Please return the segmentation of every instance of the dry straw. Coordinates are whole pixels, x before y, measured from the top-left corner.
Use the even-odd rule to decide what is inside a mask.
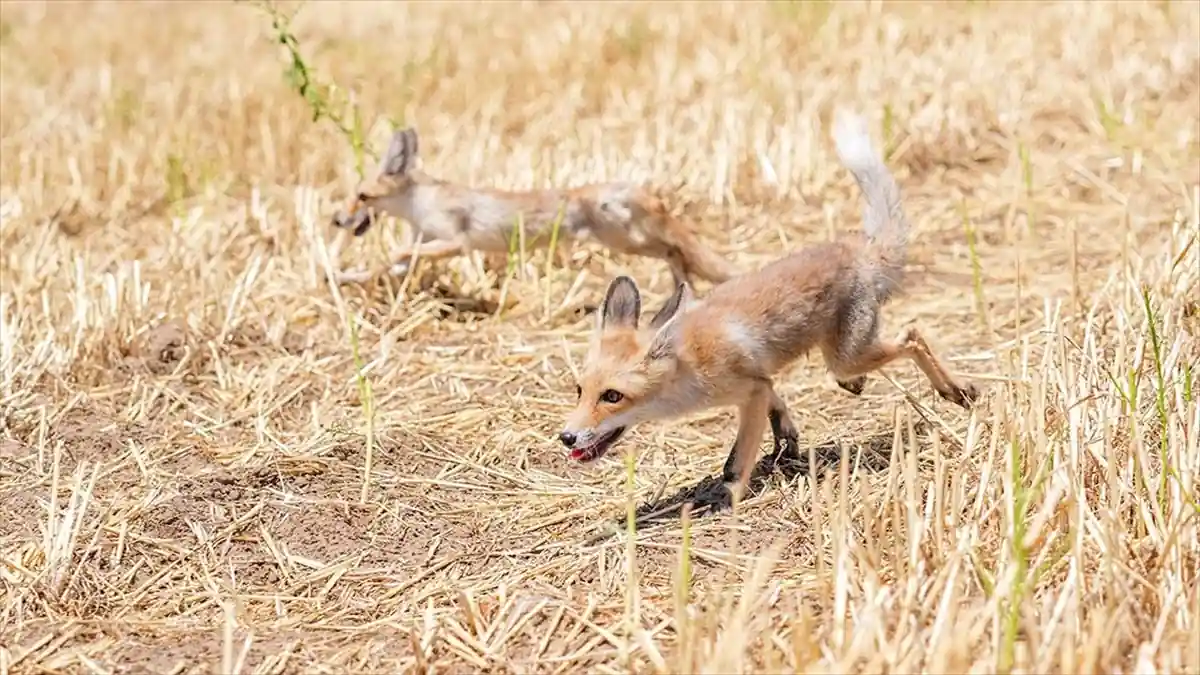
[[[287,3],[276,26],[262,5],[2,3],[0,11],[0,553],[0,672],[973,672],[1200,673],[1198,339],[1200,324],[1200,11],[1195,3],[500,3]],[[671,290],[664,266],[585,245],[555,258],[516,243],[507,261],[473,257],[416,265],[405,278],[338,287],[329,277],[336,265],[382,266],[402,222],[334,247],[328,218],[399,122],[418,126],[429,171],[460,182],[514,189],[623,178],[664,185],[680,213],[716,248],[747,269],[812,240],[858,231],[857,191],[833,154],[826,127],[836,103],[866,111],[901,183],[914,227],[907,292],[886,314],[888,332],[915,321],[985,394],[971,414],[941,403],[911,366],[889,368],[856,399],[827,384],[818,359],[800,363],[777,382],[801,427],[804,461],[758,478],[736,512],[716,507],[713,484],[735,430],[730,411],[635,429],[599,467],[571,467],[553,440],[570,402],[594,304],[613,274],[632,273],[656,304]],[[300,97],[297,57],[310,78]]]

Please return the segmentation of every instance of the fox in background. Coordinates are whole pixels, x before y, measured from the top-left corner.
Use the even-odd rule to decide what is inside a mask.
[[[671,215],[664,202],[643,186],[622,182],[597,183],[569,189],[510,191],[462,186],[430,176],[420,168],[419,137],[412,127],[396,130],[375,176],[362,182],[346,205],[332,216],[332,225],[342,229],[332,257],[340,251],[345,230],[362,237],[382,214],[401,217],[412,225],[404,248],[393,256],[390,272],[403,277],[413,258],[437,259],[464,254],[474,249],[487,253],[508,253],[520,215],[527,245],[547,247],[555,224],[559,219],[558,241],[594,239],[614,251],[666,260],[675,285],[688,282],[695,276],[717,284],[730,278],[738,272],[725,259],[703,244],[689,228]],[[343,271],[338,274],[339,283],[360,283],[375,275],[365,271]]]
[[[631,426],[641,422],[673,418],[715,407],[737,405],[739,424],[736,440],[723,467],[722,479],[736,502],[742,498],[768,422],[773,433],[776,458],[798,457],[798,432],[771,378],[813,348],[819,348],[838,385],[854,395],[862,394],[867,374],[903,357],[914,361],[943,399],[969,409],[979,394],[974,385],[959,383],[949,374],[915,327],[907,330],[893,343],[879,337],[881,308],[899,290],[909,230],[897,182],[872,144],[864,118],[838,111],[833,134],[839,160],[852,173],[862,193],[864,237],[815,244],[714,287],[704,299],[697,300],[687,282],[681,283],[645,328],[638,327],[642,301],[636,283],[625,275],[612,280],[596,316],[590,344],[576,388],[578,401],[559,436],[575,461],[590,462],[603,456]]]

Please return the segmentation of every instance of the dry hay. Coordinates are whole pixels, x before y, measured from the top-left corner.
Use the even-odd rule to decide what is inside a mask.
[[[510,269],[472,258],[425,266],[402,292],[394,281],[335,289],[325,281],[329,212],[353,185],[353,152],[289,87],[265,16],[244,4],[5,3],[0,11],[2,262],[0,473],[2,477],[0,671],[23,672],[529,672],[880,672],[1200,672],[1197,505],[1200,409],[1196,403],[1200,202],[1200,14],[1195,3],[729,4],[308,4],[294,28],[320,76],[353,88],[377,152],[393,119],[418,125],[428,170],[458,181],[515,188],[624,177],[666,185],[709,242],[746,268],[807,242],[857,231],[857,194],[828,141],[829,112],[840,102],[863,109],[882,129],[915,226],[908,293],[886,315],[889,327],[919,322],[960,373],[984,385],[985,399],[971,415],[939,402],[913,366],[892,367],[856,399],[830,387],[816,360],[800,363],[778,381],[819,466],[763,475],[736,513],[698,503],[690,521],[690,590],[680,602],[681,504],[708,489],[734,435],[730,410],[639,428],[621,444],[638,458],[631,496],[618,452],[591,470],[570,466],[555,443],[596,300],[611,275],[628,272],[660,303],[670,282],[664,264],[578,248],[567,266],[531,252]],[[381,228],[343,253],[347,263],[382,264],[396,231]],[[355,319],[377,413],[368,434],[348,327]],[[625,538],[623,515],[631,498],[641,514],[635,542]],[[757,153],[768,157],[779,185],[765,181]]]

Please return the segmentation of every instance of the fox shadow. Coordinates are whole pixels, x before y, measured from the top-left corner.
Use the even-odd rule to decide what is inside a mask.
[[[832,442],[801,450],[794,456],[781,456],[775,452],[763,456],[753,469],[747,487],[747,495],[760,492],[776,474],[788,482],[799,476],[820,476],[831,469],[835,469],[843,459],[859,469],[874,473],[886,470],[890,466],[893,435],[889,433],[871,436],[853,446]],[[702,479],[694,485],[682,488],[672,495],[642,504],[636,511],[638,526],[656,525],[680,519],[683,505],[690,503],[692,518],[714,515],[732,506],[731,495],[719,474]],[[625,526],[625,516],[614,519],[616,525]],[[813,461],[810,467],[810,453]]]

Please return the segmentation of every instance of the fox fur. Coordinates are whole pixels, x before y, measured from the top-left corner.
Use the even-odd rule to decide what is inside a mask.
[[[555,222],[559,220],[558,242],[592,239],[615,251],[665,260],[669,265],[674,284],[689,282],[695,277],[716,283],[732,278],[738,271],[671,214],[664,202],[644,186],[622,182],[598,183],[567,189],[512,191],[462,186],[429,175],[420,168],[419,137],[412,127],[396,130],[376,175],[362,182],[347,203],[333,215],[332,224],[361,237],[381,215],[390,214],[410,222],[412,235],[404,248],[393,256],[391,273],[403,276],[413,258],[439,259],[476,250],[488,253],[508,252],[520,216],[527,246],[549,246]],[[361,282],[374,275],[361,272],[342,272],[339,279],[344,282]]]
[[[914,327],[892,342],[879,337],[881,308],[900,290],[909,228],[897,182],[874,148],[863,118],[842,113],[835,120],[834,139],[840,162],[851,172],[862,194],[863,237],[815,244],[716,286],[700,301],[684,281],[645,327],[640,327],[641,298],[636,283],[626,275],[614,278],[596,315],[591,341],[576,388],[577,403],[559,436],[573,459],[587,463],[604,455],[631,426],[643,422],[677,417],[715,407],[736,406],[739,413],[739,430],[723,469],[723,479],[737,500],[742,496],[767,426],[772,430],[777,458],[797,454],[798,430],[773,386],[772,377],[815,347],[840,387],[858,396],[863,390],[867,374],[903,357],[914,361],[942,398],[968,409],[979,395],[974,385],[956,382]]]

